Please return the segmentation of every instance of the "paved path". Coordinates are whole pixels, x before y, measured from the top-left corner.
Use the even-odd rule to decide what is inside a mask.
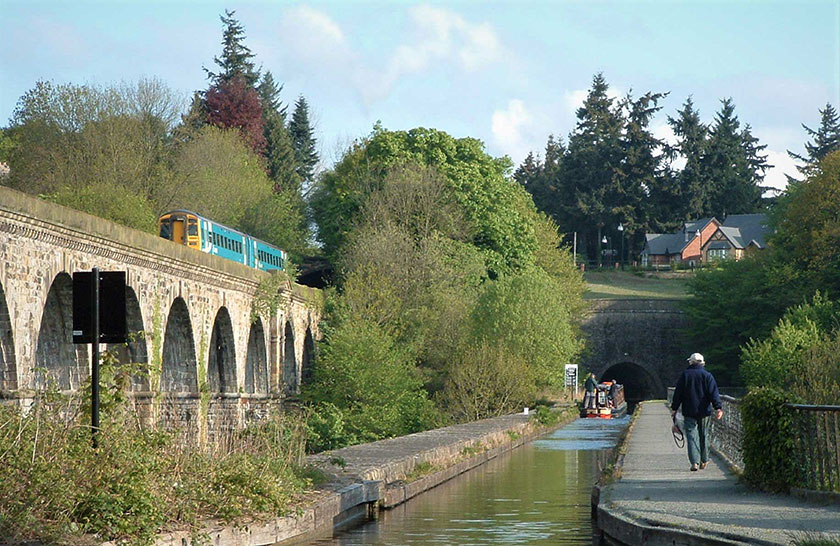
[[[756,492],[739,483],[721,460],[714,458],[705,470],[690,472],[686,450],[677,448],[672,438],[670,412],[663,402],[645,402],[630,437],[621,479],[604,489],[601,495],[601,506],[620,518],[624,517],[651,527],[691,530],[685,534],[720,538],[720,543],[744,544],[791,544],[806,533],[819,533],[840,539],[840,504],[823,506],[806,502],[794,497]]]

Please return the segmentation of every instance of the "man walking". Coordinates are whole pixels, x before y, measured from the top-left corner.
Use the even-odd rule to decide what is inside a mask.
[[[715,415],[718,420],[722,418],[723,414],[720,396],[716,382],[712,374],[705,369],[704,356],[698,353],[693,353],[687,360],[689,365],[678,378],[671,405],[672,418],[681,406],[684,418],[687,448],[691,472],[706,468],[709,460],[709,447],[706,434],[707,434],[712,405],[715,410]]]

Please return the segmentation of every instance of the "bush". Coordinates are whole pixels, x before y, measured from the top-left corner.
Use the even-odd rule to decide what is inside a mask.
[[[505,414],[520,408],[535,398],[536,390],[532,371],[522,359],[510,355],[503,347],[495,346],[486,342],[477,347],[463,347],[452,359],[449,377],[441,397],[451,414],[458,420],[476,420]]]
[[[232,433],[210,446],[184,439],[177,431],[169,432],[141,429],[131,407],[112,394],[117,388],[109,381],[120,376],[103,364],[103,393],[112,393],[103,399],[98,449],[92,449],[89,422],[81,396],[64,397],[51,392],[39,393],[33,406],[26,413],[16,406],[0,405],[0,535],[5,542],[75,543],[88,534],[97,542],[110,540],[149,544],[159,529],[176,524],[198,531],[201,520],[213,517],[229,520],[283,515],[289,511],[292,501],[310,484],[299,465],[303,462],[304,428],[298,417],[277,413],[262,422]]]
[[[422,388],[422,379],[415,365],[411,349],[398,345],[394,337],[377,324],[362,319],[354,322],[346,321],[329,331],[314,370],[313,382],[304,392],[305,399],[313,403],[313,412],[328,414],[338,408],[344,416],[343,427],[349,437],[361,442],[407,434],[434,427],[441,422],[441,418]]]
[[[786,491],[796,482],[795,465],[795,438],[793,410],[783,406],[792,401],[790,395],[774,388],[762,387],[751,391],[742,401],[741,410],[744,432],[742,448],[745,467],[744,476],[748,481],[764,489],[775,491]]]

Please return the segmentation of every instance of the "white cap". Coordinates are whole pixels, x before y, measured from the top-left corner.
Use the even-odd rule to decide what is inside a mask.
[[[704,364],[704,358],[702,354],[698,353],[693,353],[688,357],[687,361],[691,364]]]

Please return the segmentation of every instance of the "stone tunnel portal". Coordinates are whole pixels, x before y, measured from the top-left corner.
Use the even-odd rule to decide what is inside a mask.
[[[623,362],[610,366],[598,379],[602,381],[616,380],[620,384],[624,385],[625,398],[630,402],[638,402],[644,400],[660,398],[664,397],[664,388],[656,378],[642,366],[632,362]]]

